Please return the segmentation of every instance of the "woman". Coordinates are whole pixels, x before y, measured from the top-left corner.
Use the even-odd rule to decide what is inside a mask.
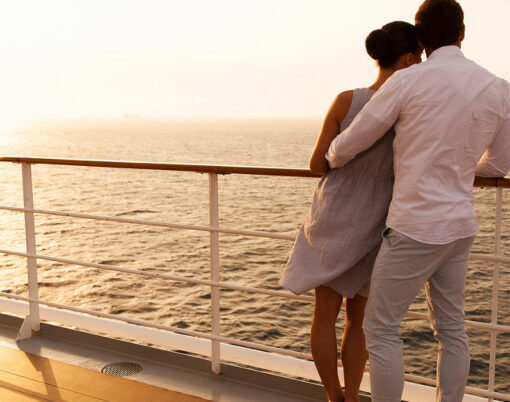
[[[301,228],[281,280],[280,284],[295,293],[300,294],[315,288],[315,306],[311,329],[311,349],[314,361],[330,401],[359,401],[358,393],[367,357],[362,324],[372,268],[379,246],[392,193],[393,177],[392,145],[394,136],[392,129],[368,150],[360,154],[344,167],[330,171],[325,155],[332,140],[347,127],[375,92],[395,71],[421,62],[422,50],[418,43],[414,26],[406,22],[396,21],[370,33],[366,40],[366,48],[369,55],[378,62],[379,72],[377,79],[370,87],[343,92],[337,96],[326,116],[310,161],[310,171],[324,175],[319,183],[310,209]],[[345,384],[345,395],[341,388],[337,372],[337,354],[335,322],[345,296],[346,300],[346,323],[341,346],[341,354]]]

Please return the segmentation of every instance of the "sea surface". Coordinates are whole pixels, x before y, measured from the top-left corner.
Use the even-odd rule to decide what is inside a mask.
[[[305,168],[321,124],[320,119],[156,120],[121,119],[115,120],[34,122],[0,130],[0,155],[60,157],[96,159]],[[185,224],[208,225],[208,175],[196,173],[37,165],[33,167],[34,201],[37,208]],[[209,233],[44,215],[36,215],[37,252],[45,255],[209,280]],[[38,266],[40,299],[201,331],[210,331],[210,291],[209,287],[136,276],[40,260]],[[221,175],[219,179],[220,226],[295,235],[309,206],[318,179],[233,175]],[[309,353],[309,328],[313,307],[311,303],[223,289],[221,293],[221,335]],[[292,247],[291,241],[220,234],[221,281],[268,289],[279,289],[278,281]],[[406,318],[402,326],[407,372],[434,378],[437,346],[427,321]],[[466,288],[466,319],[490,322],[493,264],[471,261]],[[494,251],[495,190],[475,188],[474,194],[481,230],[472,251],[489,254]],[[469,329],[472,357],[469,384],[487,388],[490,335],[487,331]],[[0,254],[0,291],[28,295],[25,258]],[[23,206],[21,166],[9,163],[0,163],[0,205]],[[0,248],[25,252],[23,214],[1,210]],[[510,393],[510,334],[498,335],[496,390]],[[510,266],[500,265],[499,324],[510,325]],[[502,251],[510,256],[510,193],[504,191]],[[427,312],[423,291],[417,297],[411,309]],[[344,323],[342,313],[337,321],[339,334]]]

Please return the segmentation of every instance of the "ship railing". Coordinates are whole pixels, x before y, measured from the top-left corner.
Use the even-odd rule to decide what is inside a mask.
[[[28,285],[28,297],[0,291],[0,309],[16,314],[27,315],[18,333],[18,340],[29,338],[40,329],[41,319],[61,324],[123,337],[210,357],[212,373],[220,374],[222,360],[278,372],[288,375],[314,380],[320,380],[313,364],[311,354],[220,336],[220,288],[256,293],[302,301],[313,302],[313,297],[305,295],[297,296],[288,292],[237,285],[220,281],[219,234],[251,236],[294,241],[294,236],[269,232],[244,230],[219,227],[218,184],[218,175],[230,174],[290,177],[319,177],[304,169],[262,167],[136,162],[7,156],[0,158],[0,162],[21,163],[24,207],[0,206],[0,210],[22,212],[25,218],[26,252],[0,249],[1,254],[25,257],[27,261]],[[204,173],[209,175],[209,226],[190,225],[39,209],[34,208],[32,177],[32,167],[36,164],[175,171]],[[210,232],[210,281],[160,273],[156,273],[105,264],[98,264],[38,254],[36,250],[35,214],[40,214],[188,230]],[[75,265],[207,286],[211,287],[211,332],[207,333],[61,304],[39,299],[38,293],[37,260],[45,260],[66,264]],[[501,253],[501,231],[503,190],[510,187],[510,179],[476,177],[474,187],[496,187],[495,241],[493,255],[472,253],[469,259],[493,263],[493,277],[491,318],[490,323],[478,321],[466,320],[466,326],[490,332],[490,351],[488,390],[467,386],[465,394],[484,398],[510,401],[510,395],[495,391],[497,334],[510,332],[510,326],[498,324],[499,275],[501,264],[510,264],[510,258]],[[413,400],[413,395],[423,395],[425,389],[436,385],[436,380],[412,374],[406,374],[405,398]],[[428,320],[428,315],[410,310],[406,317]],[[367,373],[362,381],[362,390],[371,391]]]

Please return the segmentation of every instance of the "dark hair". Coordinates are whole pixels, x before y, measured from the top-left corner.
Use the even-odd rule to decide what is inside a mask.
[[[454,44],[458,41],[463,25],[464,13],[459,3],[454,0],[425,0],[421,5],[416,13],[415,20],[418,37],[425,47],[429,47],[435,50],[440,47]]]
[[[413,53],[419,50],[419,46],[415,26],[406,22],[400,21],[396,21],[385,25],[380,29],[372,31],[367,37],[365,43],[367,53],[378,62],[379,67],[388,69],[394,67],[397,62],[402,55],[408,53]]]

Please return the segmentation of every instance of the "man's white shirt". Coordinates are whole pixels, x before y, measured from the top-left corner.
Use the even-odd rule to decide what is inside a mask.
[[[503,177],[510,169],[510,83],[495,76],[464,56],[458,46],[445,46],[434,51],[426,62],[395,72],[365,106],[348,128],[333,140],[326,156],[331,168],[341,167],[381,138],[391,126],[395,126],[394,157],[395,185],[386,225],[418,241],[431,244],[444,244],[462,238],[473,236],[479,231],[473,205],[472,188],[475,174],[488,177]]]

